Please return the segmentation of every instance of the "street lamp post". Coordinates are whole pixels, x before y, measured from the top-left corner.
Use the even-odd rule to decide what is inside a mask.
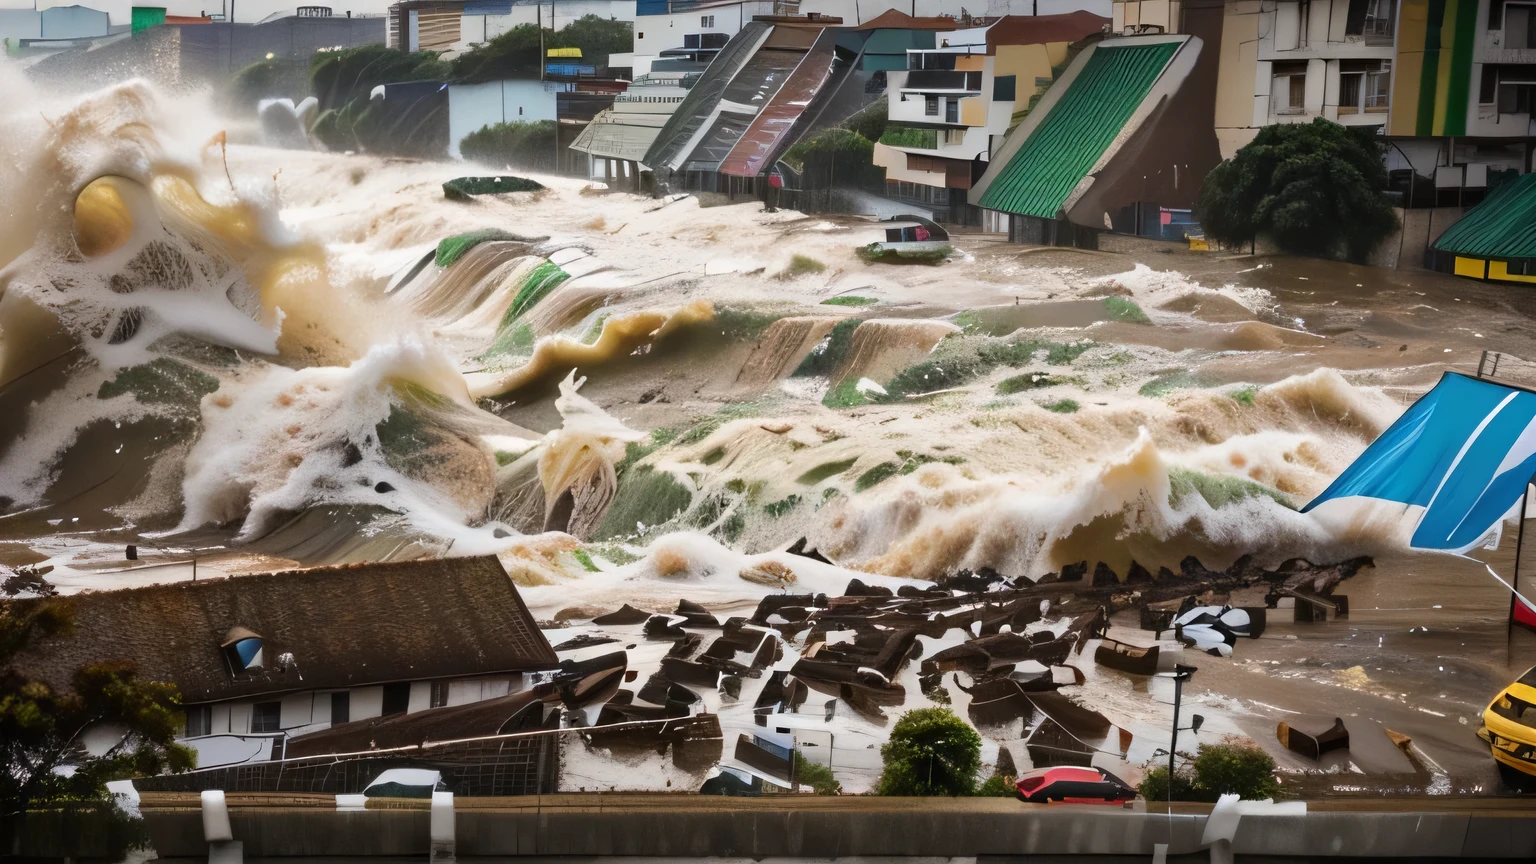
[[[1175,766],[1177,735],[1179,730],[1179,719],[1181,703],[1182,684],[1191,677],[1197,671],[1197,667],[1180,664],[1176,664],[1173,676],[1175,687],[1175,693],[1173,713],[1172,736],[1169,749],[1168,784],[1168,801],[1173,802],[1175,783]],[[1193,728],[1198,730],[1198,722]]]

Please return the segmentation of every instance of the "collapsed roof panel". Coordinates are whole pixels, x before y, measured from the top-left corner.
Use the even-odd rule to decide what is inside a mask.
[[[796,122],[831,79],[836,55],[834,30],[825,30],[784,81],[767,105],[763,106],[719,167],[722,173],[738,176],[757,176],[770,164],[772,156],[781,149]]]
[[[1081,189],[1086,178],[1127,139],[1149,112],[1143,104],[1159,97],[1154,88],[1188,37],[1107,39],[1087,50],[1053,89],[1065,88],[1048,96],[1030,117],[1011,134],[998,159],[994,160],[974,190],[982,208],[1054,220]]]
[[[695,139],[714,119],[722,96],[736,74],[753,56],[772,32],[772,26],[761,22],[750,22],[725,46],[671,116],[656,138],[645,157],[644,164],[656,169],[675,170]]]

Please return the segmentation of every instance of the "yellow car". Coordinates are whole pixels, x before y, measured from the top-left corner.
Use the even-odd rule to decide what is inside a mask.
[[[1501,777],[1507,784],[1519,787],[1536,785],[1536,668],[1532,668],[1493,699],[1483,714],[1483,724],[1476,734],[1490,745],[1491,754],[1498,764]]]

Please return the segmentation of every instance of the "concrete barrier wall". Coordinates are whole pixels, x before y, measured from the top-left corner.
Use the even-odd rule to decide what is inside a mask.
[[[1173,813],[1100,806],[1033,806],[1007,799],[733,798],[564,795],[521,799],[460,799],[456,817],[456,856],[460,859],[495,856],[640,856],[666,858],[747,857],[837,858],[859,856],[1007,857],[1037,855],[1152,856],[1156,844],[1168,844],[1170,855],[1198,853],[1208,809],[1195,805],[1176,807]],[[1235,854],[1303,858],[1536,858],[1536,810],[1519,802],[1501,804],[1474,800],[1461,809],[1449,799],[1415,808],[1412,802],[1390,802],[1388,813],[1361,809],[1317,810],[1294,816],[1243,816],[1231,847]],[[317,809],[232,808],[232,828],[248,859],[427,856],[429,849],[429,814],[425,808],[344,812]],[[199,811],[190,809],[146,810],[145,825],[153,848],[161,858],[207,858]],[[55,828],[35,834],[48,842],[28,844],[21,854],[45,859],[89,854],[68,845],[70,835]]]
[[[1151,856],[1156,844],[1168,844],[1170,854],[1198,853],[1206,816],[1205,807],[1179,807],[1172,813],[1098,806],[1031,806],[1007,799],[703,798],[696,796],[575,796],[458,802],[456,856],[641,856],[666,858],[765,857],[1100,855]],[[1515,804],[1507,808],[1399,812],[1315,811],[1299,816],[1244,816],[1232,846],[1236,854],[1316,858],[1489,857],[1528,858],[1536,856],[1536,810]],[[336,812],[236,808],[231,821],[248,857],[369,856],[424,855],[428,849],[428,813],[424,810]],[[145,813],[154,848],[163,857],[206,856],[196,810]]]

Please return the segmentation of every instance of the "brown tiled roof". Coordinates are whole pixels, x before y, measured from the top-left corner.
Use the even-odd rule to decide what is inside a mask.
[[[141,677],[175,683],[188,704],[271,693],[554,668],[558,660],[495,556],[348,565],[78,594],[66,600],[73,606],[74,626],[71,634],[37,640],[13,660],[16,671],[67,693],[74,672],[83,665],[123,659],[132,661]],[[235,626],[253,631],[263,638],[264,671],[233,675],[219,646]],[[279,656],[291,652],[293,667],[279,672]]]
[[[987,54],[995,54],[998,46],[1042,44],[1060,42],[1071,43],[1101,32],[1112,23],[1111,19],[1098,16],[1086,11],[1079,10],[1070,13],[1036,16],[1004,16],[986,30]]]
[[[967,25],[963,25],[954,17],[915,17],[895,9],[891,9],[853,28],[860,30],[890,29],[931,30],[950,30],[961,29]]]

